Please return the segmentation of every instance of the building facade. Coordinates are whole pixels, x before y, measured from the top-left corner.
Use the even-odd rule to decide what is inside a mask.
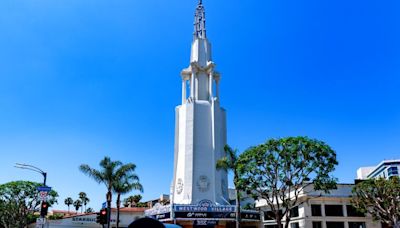
[[[368,179],[373,178],[384,178],[386,179],[395,176],[400,176],[399,172],[400,168],[400,159],[396,159],[398,160],[385,160],[376,166],[370,167],[360,167],[357,171],[357,179],[360,180]]]
[[[382,228],[381,224],[377,222],[374,222],[371,216],[358,213],[350,203],[351,195],[351,191],[354,186],[353,184],[338,184],[337,189],[329,191],[331,193],[325,193],[322,191],[315,191],[311,185],[304,189],[302,194],[300,194],[298,206],[291,210],[291,214],[292,214],[289,228]],[[276,228],[277,226],[274,219],[274,215],[269,208],[265,200],[256,201],[256,207],[262,209],[262,221],[265,228]]]
[[[85,214],[80,214],[69,216],[65,216],[64,218],[55,220],[49,220],[47,219],[43,225],[35,223],[29,225],[30,228],[34,228],[38,227],[43,228],[63,228],[61,227],[70,228],[81,228],[86,227],[97,228],[104,227],[96,222],[96,217],[97,217],[96,213],[87,213]],[[126,207],[120,209],[120,222],[119,227],[127,227],[135,220],[144,216],[144,213],[147,208],[132,208]],[[112,208],[111,213],[111,227],[116,227],[116,221],[117,213],[116,208]],[[60,211],[53,211],[52,215],[53,214],[65,214],[70,212]]]

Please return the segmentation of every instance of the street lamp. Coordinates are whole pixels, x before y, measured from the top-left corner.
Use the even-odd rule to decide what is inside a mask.
[[[43,186],[46,186],[47,173],[42,170],[39,168],[32,165],[26,164],[16,163],[16,165],[14,167],[22,169],[25,169],[33,171],[39,173],[44,176]],[[48,206],[46,202],[42,200],[41,209],[41,218],[45,218],[45,216],[42,211],[44,211],[43,208],[44,204],[46,208],[45,210],[45,213],[47,213],[47,210]],[[44,226],[44,224],[42,224],[41,227],[43,228]]]
[[[37,172],[43,175],[44,179],[43,184],[43,186],[46,186],[47,173],[42,170],[39,168],[32,165],[26,164],[16,163],[16,165],[14,167],[22,169],[25,169]]]

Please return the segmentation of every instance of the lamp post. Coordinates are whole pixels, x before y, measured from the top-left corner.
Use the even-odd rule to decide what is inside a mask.
[[[39,168],[32,165],[26,164],[16,163],[15,167],[17,168],[30,170],[33,171],[40,173],[44,177],[43,186],[46,186],[47,173],[42,170]]]
[[[30,170],[41,174],[41,176],[42,174],[44,179],[43,183],[43,186],[46,186],[47,173],[42,170],[39,168],[32,165],[26,164],[16,163],[15,167],[17,168]],[[42,200],[41,205],[41,209],[42,209],[44,201],[45,200]],[[40,216],[44,219],[46,217],[43,215]],[[44,224],[42,224],[41,227],[44,227]]]

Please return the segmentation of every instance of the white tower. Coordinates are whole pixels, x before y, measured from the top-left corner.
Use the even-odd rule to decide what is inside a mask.
[[[179,204],[196,204],[202,200],[209,200],[217,204],[225,205],[228,204],[227,171],[216,170],[216,161],[225,155],[223,148],[226,144],[226,117],[225,110],[220,107],[219,94],[219,83],[220,77],[219,73],[214,70],[215,65],[212,61],[211,52],[211,45],[206,37],[205,20],[205,14],[204,7],[201,0],[199,0],[195,15],[193,40],[191,50],[190,66],[181,72],[182,82],[182,104],[176,107],[175,138],[174,167],[174,175],[171,188],[172,198],[172,203]]]

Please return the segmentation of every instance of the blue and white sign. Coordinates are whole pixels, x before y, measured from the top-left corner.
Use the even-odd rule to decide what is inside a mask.
[[[106,208],[106,202],[105,202],[103,203],[102,204],[102,209]]]
[[[50,192],[51,191],[51,187],[45,186],[41,186],[37,187],[37,190],[43,192]]]
[[[196,205],[174,205],[174,211],[179,212],[235,212],[235,206],[231,205],[215,205],[212,201],[208,200],[202,200]]]

